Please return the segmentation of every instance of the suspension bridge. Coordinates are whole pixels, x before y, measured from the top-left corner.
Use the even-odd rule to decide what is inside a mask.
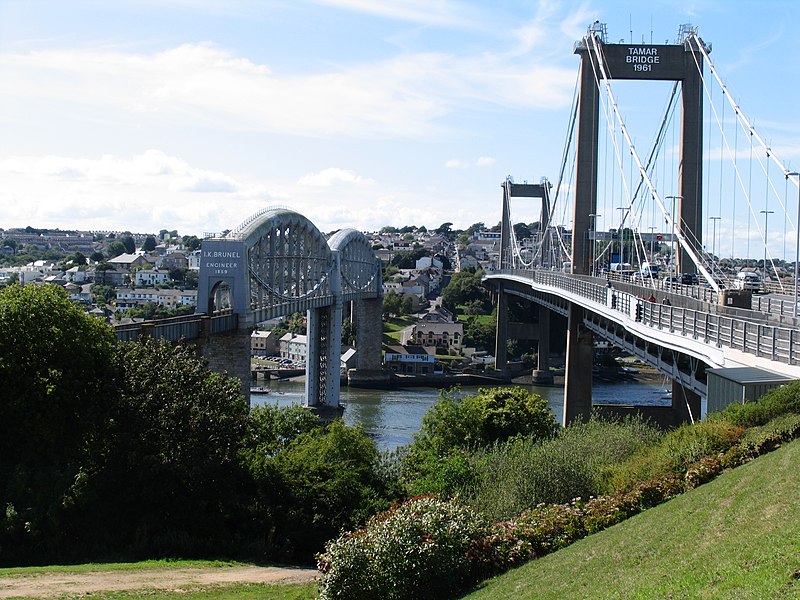
[[[594,338],[611,342],[657,368],[672,379],[672,416],[676,422],[700,419],[702,405],[709,411],[732,400],[723,381],[746,377],[772,385],[800,377],[800,322],[798,318],[798,271],[800,204],[798,172],[790,170],[758,132],[728,91],[710,57],[711,49],[691,25],[682,25],[674,43],[657,44],[609,43],[606,24],[596,22],[574,46],[581,65],[558,179],[534,184],[504,181],[499,269],[486,275],[485,282],[497,292],[498,305],[497,366],[505,369],[509,294],[538,305],[540,330],[547,331],[552,312],[566,317],[567,341],[564,422],[587,418],[592,407],[591,394]],[[661,114],[636,102],[626,107],[617,92],[655,81],[668,82]],[[531,224],[531,238],[518,240],[511,207],[517,202],[531,203],[531,198],[541,201],[539,222]],[[626,121],[626,108],[640,125],[642,112],[658,116],[647,131],[634,134]],[[548,340],[540,339],[538,373],[549,374]],[[641,154],[634,140],[651,139]]]

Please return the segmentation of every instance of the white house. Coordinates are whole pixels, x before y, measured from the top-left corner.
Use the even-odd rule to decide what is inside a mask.
[[[152,286],[161,285],[170,282],[169,271],[165,269],[141,269],[135,273],[135,284],[138,286],[148,287]]]

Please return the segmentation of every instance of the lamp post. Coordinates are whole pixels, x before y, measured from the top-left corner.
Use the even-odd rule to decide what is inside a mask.
[[[797,317],[798,307],[798,262],[800,259],[800,173],[796,172],[790,172],[786,174],[786,179],[790,176],[794,176],[799,178],[798,191],[798,197],[797,216],[796,227],[797,231],[796,236],[795,252],[794,275],[794,294],[793,317]]]
[[[765,219],[764,238],[765,242],[764,249],[763,276],[762,279],[766,280],[767,272],[767,252],[768,230],[768,215],[775,212],[771,210],[761,210],[760,213],[765,215]]]
[[[675,268],[675,275],[678,276],[677,270],[677,266],[675,263],[675,235],[676,231],[675,214],[675,201],[678,199],[682,200],[684,198],[681,196],[666,196],[665,199],[672,199],[672,208],[671,217],[672,219],[670,253],[670,260],[671,268]]]
[[[603,215],[592,213],[588,215],[590,218],[590,227],[589,231],[591,255],[591,275],[596,276],[596,242],[595,238],[597,229],[596,226],[596,219]]]
[[[719,216],[712,216],[708,218],[713,221],[712,242],[712,255],[716,261],[716,222],[722,218]]]
[[[624,248],[623,231],[622,227],[624,214],[620,218],[620,225],[618,228],[618,234],[620,246],[620,253],[619,257],[618,262],[621,266],[624,262]],[[627,209],[624,207],[616,207],[616,210],[624,211]]]

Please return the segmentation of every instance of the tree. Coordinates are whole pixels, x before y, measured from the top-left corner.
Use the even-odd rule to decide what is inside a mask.
[[[200,248],[201,242],[197,237],[192,235],[193,236],[183,236],[182,240],[185,249],[190,252],[194,252]]]
[[[383,303],[383,314],[387,316],[394,315],[396,316],[401,314],[402,308],[402,299],[396,292],[390,291],[384,296]]]
[[[452,277],[449,283],[442,293],[442,305],[450,311],[455,312],[458,305],[462,305],[470,302],[477,301],[484,307],[484,315],[491,311],[491,299],[488,291],[482,284],[483,271],[472,272],[465,270],[455,273]]]
[[[112,395],[114,333],[104,322],[87,315],[68,299],[66,292],[57,286],[15,286],[0,289],[0,397],[0,505],[17,517],[0,522],[0,563],[8,563],[11,553],[17,552],[16,558],[23,561],[26,550],[41,560],[66,534],[62,522],[84,463],[89,442],[102,432],[109,399]]]
[[[109,244],[106,249],[109,257],[113,258],[121,255],[126,253],[126,248],[124,244],[119,240],[115,240]]]
[[[410,456],[428,453],[441,457],[446,456],[457,450],[486,447],[496,442],[503,442],[519,435],[541,440],[551,438],[557,433],[559,426],[545,399],[520,387],[481,388],[476,395],[462,395],[457,390],[443,391],[438,401],[424,416],[420,430],[410,448]]]
[[[379,477],[379,454],[371,438],[360,428],[349,428],[339,419],[322,428],[315,428],[300,434],[281,452],[275,457],[275,467],[279,477],[280,487],[277,491],[278,505],[275,510],[282,517],[277,525],[277,535],[291,542],[290,554],[294,559],[305,558],[323,550],[324,542],[333,538],[344,529],[348,529],[389,505],[386,482]]]
[[[156,241],[154,236],[148,235],[145,239],[142,245],[142,249],[146,252],[151,252],[155,250],[156,246]]]
[[[247,429],[248,407],[241,395],[239,381],[209,370],[191,347],[147,340],[142,342],[120,344],[115,355],[116,371],[119,375],[117,396],[111,406],[111,417],[105,443],[88,474],[81,514],[85,528],[93,529],[94,535],[109,546],[124,549],[137,544],[140,552],[170,554],[210,551],[214,545],[231,536],[239,500],[237,493],[242,481],[239,456]]]
[[[105,256],[102,252],[96,251],[91,254],[90,259],[94,262],[99,262],[104,260]]]
[[[136,249],[135,245],[135,241],[131,235],[123,235],[119,240],[122,244],[124,248],[126,253],[130,254],[134,253]]]

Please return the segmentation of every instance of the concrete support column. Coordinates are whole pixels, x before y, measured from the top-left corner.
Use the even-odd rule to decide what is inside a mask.
[[[532,382],[540,384],[553,384],[553,376],[550,370],[550,310],[543,306],[539,305],[538,310],[538,318],[539,332],[537,354],[537,368],[531,372]]]
[[[672,380],[672,406],[676,425],[687,422],[698,421],[701,417],[701,400],[700,396],[682,385],[678,381]]]
[[[595,69],[592,64],[591,52],[585,51],[580,53],[581,63],[576,170],[575,193],[575,202],[573,220],[572,249],[572,272],[576,274],[590,274],[590,258],[588,234],[590,227],[590,214],[596,213],[598,161],[599,92],[595,78]]]
[[[593,336],[583,325],[584,309],[576,304],[570,303],[568,319],[566,375],[564,398],[563,425],[566,426],[575,421],[586,421],[590,418],[592,403]]]
[[[219,373],[224,373],[237,378],[241,381],[241,391],[249,405],[250,399],[251,373],[251,337],[249,329],[238,329],[227,332],[205,337],[199,345],[200,354],[207,362],[210,369]]]
[[[702,77],[703,59],[702,54],[689,46],[695,42],[687,41],[685,56],[685,76],[682,82],[681,158],[679,164],[679,230],[690,240],[702,240],[703,229],[702,206],[703,138],[703,90]],[[696,273],[697,269],[689,255],[684,249],[680,247],[677,258],[677,272]]]
[[[549,372],[550,364],[550,310],[539,304],[538,311],[539,333],[537,359],[537,369]]]
[[[380,370],[382,366],[381,356],[382,342],[382,317],[383,305],[382,298],[359,300],[355,306],[356,312],[357,331],[356,336],[356,368],[360,370]]]
[[[382,364],[382,346],[383,324],[382,320],[383,302],[382,298],[357,301],[354,307],[357,325],[356,340],[356,367],[347,372],[348,385],[355,387],[364,386],[370,387],[388,385],[391,376],[390,372],[384,370]]]
[[[496,340],[495,355],[496,359],[495,366],[496,370],[503,374],[507,373],[507,346],[508,324],[508,310],[507,297],[505,293],[503,283],[498,284],[496,313],[497,317],[496,326]]]

